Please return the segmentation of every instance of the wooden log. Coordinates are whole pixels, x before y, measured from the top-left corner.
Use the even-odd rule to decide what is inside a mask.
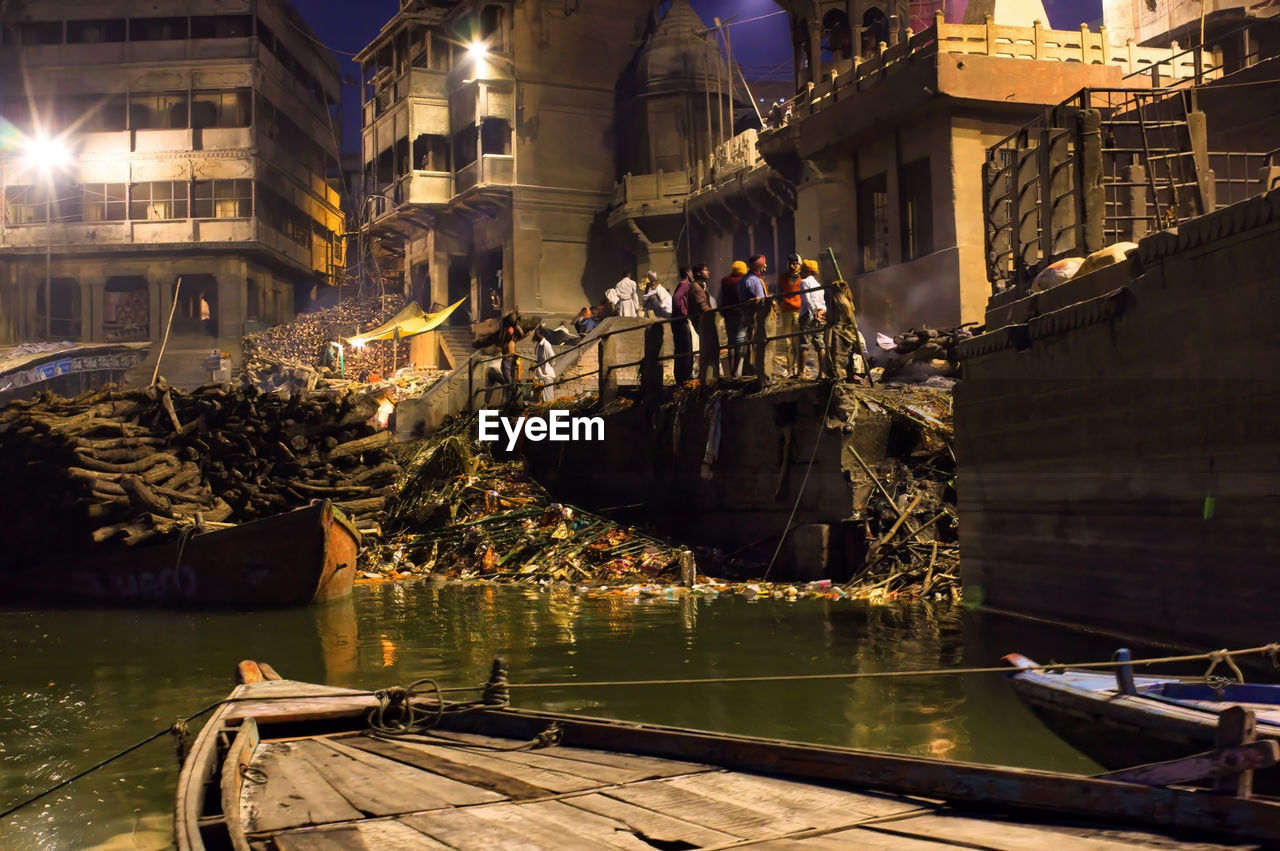
[[[367,486],[325,486],[305,484],[297,481],[289,482],[289,486],[305,493],[330,496],[335,495],[350,495],[370,493],[373,489]]]
[[[392,461],[388,461],[359,473],[348,478],[347,481],[357,485],[370,483],[382,479],[392,479],[399,475],[400,471],[399,465]]]
[[[371,450],[383,448],[395,442],[394,434],[387,430],[383,430],[372,435],[343,443],[330,450],[328,457],[330,461],[340,458],[352,456]]]
[[[77,450],[77,455],[83,467],[97,471],[130,474],[145,472],[158,464],[172,462],[175,467],[179,464],[175,456],[165,452],[152,453],[143,458],[136,461],[124,463],[114,463],[97,459],[85,452]]]
[[[139,511],[156,514],[167,517],[172,515],[172,506],[169,500],[158,495],[139,478],[135,476],[122,476],[119,483],[127,495],[132,506]]]
[[[368,498],[347,500],[334,502],[333,504],[349,514],[358,515],[384,510],[386,503],[386,497],[370,497]]]

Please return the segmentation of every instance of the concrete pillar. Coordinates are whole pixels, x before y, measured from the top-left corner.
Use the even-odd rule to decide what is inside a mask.
[[[598,394],[601,405],[607,405],[617,398],[618,386],[617,377],[611,367],[617,360],[617,347],[615,335],[606,335],[601,338],[598,344]]]
[[[89,339],[95,342],[105,341],[105,334],[103,326],[105,311],[105,277],[100,274],[87,276],[82,279],[82,287],[87,287],[90,293],[91,317],[85,321],[89,322],[90,334]]]

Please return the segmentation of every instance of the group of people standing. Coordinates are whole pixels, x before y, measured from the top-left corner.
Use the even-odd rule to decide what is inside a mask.
[[[746,261],[734,261],[730,273],[721,278],[718,294],[712,292],[708,265],[700,264],[680,269],[680,280],[668,298],[656,275],[651,281],[644,304],[664,305],[669,297],[669,316],[655,310],[657,316],[673,319],[674,369],[677,384],[692,379],[693,367],[691,322],[697,325],[705,379],[708,364],[715,376],[741,377],[749,373],[768,379],[774,378],[774,347],[779,343],[785,356],[784,377],[805,378],[812,351],[815,377],[835,377],[853,381],[865,368],[849,285],[840,279],[826,286],[818,280],[819,264],[790,254],[787,267],[772,288],[767,281],[768,263],[764,255],[753,255]],[[716,322],[700,322],[698,316],[719,307],[723,324],[728,363],[721,365],[719,331]]]

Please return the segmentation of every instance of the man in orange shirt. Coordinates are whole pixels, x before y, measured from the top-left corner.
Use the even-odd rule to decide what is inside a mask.
[[[794,253],[788,256],[788,268],[778,276],[779,305],[779,326],[778,330],[779,340],[785,354],[785,377],[793,377],[795,373],[798,338],[791,336],[797,331],[802,299],[800,290],[803,277],[801,258]]]

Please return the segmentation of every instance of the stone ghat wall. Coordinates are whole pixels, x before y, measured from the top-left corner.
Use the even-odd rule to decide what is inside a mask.
[[[866,553],[864,524],[851,520],[856,505],[865,504],[873,485],[851,456],[849,445],[872,467],[885,456],[890,434],[889,413],[876,413],[839,392],[832,401],[829,418],[835,428],[823,428],[830,385],[821,384],[756,394],[730,392],[679,395],[659,406],[635,405],[606,415],[603,442],[524,442],[523,449],[532,473],[558,498],[592,507],[644,504],[640,512],[675,539],[716,547],[726,553],[742,550],[749,560],[769,561],[798,496],[819,429],[824,430],[787,541],[770,576],[779,579],[847,578]]]

